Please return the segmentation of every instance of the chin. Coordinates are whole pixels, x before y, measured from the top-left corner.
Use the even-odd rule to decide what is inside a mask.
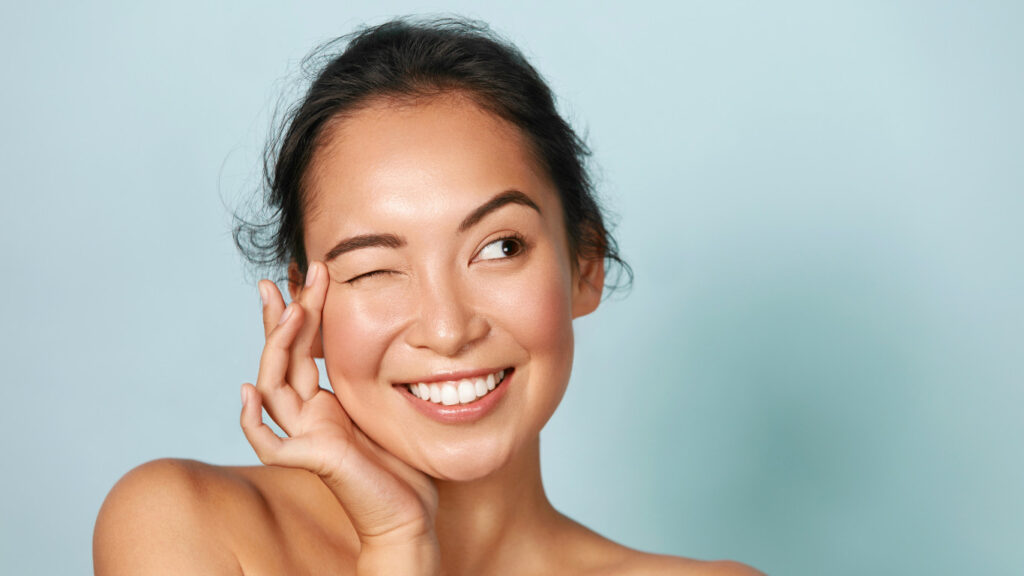
[[[504,468],[511,460],[512,452],[507,446],[503,447],[492,441],[468,443],[454,446],[436,447],[432,449],[422,449],[409,464],[437,480],[456,482],[468,482],[483,479]]]

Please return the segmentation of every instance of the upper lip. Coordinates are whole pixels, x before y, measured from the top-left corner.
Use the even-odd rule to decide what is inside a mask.
[[[431,375],[416,379],[402,380],[399,384],[425,383],[426,384],[440,382],[456,381],[465,379],[482,378],[510,368],[484,368],[482,369],[475,369],[461,370],[437,372]]]

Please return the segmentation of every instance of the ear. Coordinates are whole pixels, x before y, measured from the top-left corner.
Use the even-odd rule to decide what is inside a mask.
[[[579,258],[576,273],[574,277],[572,311],[574,319],[591,313],[598,307],[603,293],[604,279],[604,257]]]
[[[292,301],[297,301],[300,295],[305,282],[305,275],[301,273],[296,262],[295,261],[289,263],[287,271],[288,275],[288,289],[290,297]]]
[[[299,269],[298,265],[293,260],[288,267],[288,289],[291,300],[294,302],[299,302],[305,283],[305,276]],[[314,358],[323,358],[322,331],[321,327],[318,327],[318,332],[313,342],[311,353]]]

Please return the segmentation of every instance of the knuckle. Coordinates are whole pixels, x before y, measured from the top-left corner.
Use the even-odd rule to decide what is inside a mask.
[[[267,336],[264,348],[264,352],[271,350],[286,350],[288,347],[289,339],[287,339],[287,334],[283,333],[280,326],[278,326]]]
[[[303,318],[300,313],[296,312],[299,317],[284,324],[280,324],[274,327],[272,331],[267,335],[265,343],[265,349],[274,349],[287,350],[291,345],[295,338],[297,331],[293,324],[300,326],[303,324]],[[296,311],[301,310],[301,307],[295,307]]]

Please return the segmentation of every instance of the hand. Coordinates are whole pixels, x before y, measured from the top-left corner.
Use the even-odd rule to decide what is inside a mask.
[[[319,375],[312,351],[319,332],[322,312],[329,284],[329,273],[322,263],[312,262],[307,272],[306,284],[294,302],[286,307],[280,292],[271,281],[260,281],[266,343],[262,354],[256,387],[246,382],[242,387],[241,427],[263,464],[305,469],[319,476],[334,493],[348,514],[363,544],[360,565],[366,552],[385,551],[393,558],[394,550],[405,549],[429,553],[437,551],[434,523],[437,506],[437,492],[432,480],[384,450],[363,433],[351,420],[335,395],[319,386]],[[287,438],[278,437],[262,420],[262,407],[286,434]]]

